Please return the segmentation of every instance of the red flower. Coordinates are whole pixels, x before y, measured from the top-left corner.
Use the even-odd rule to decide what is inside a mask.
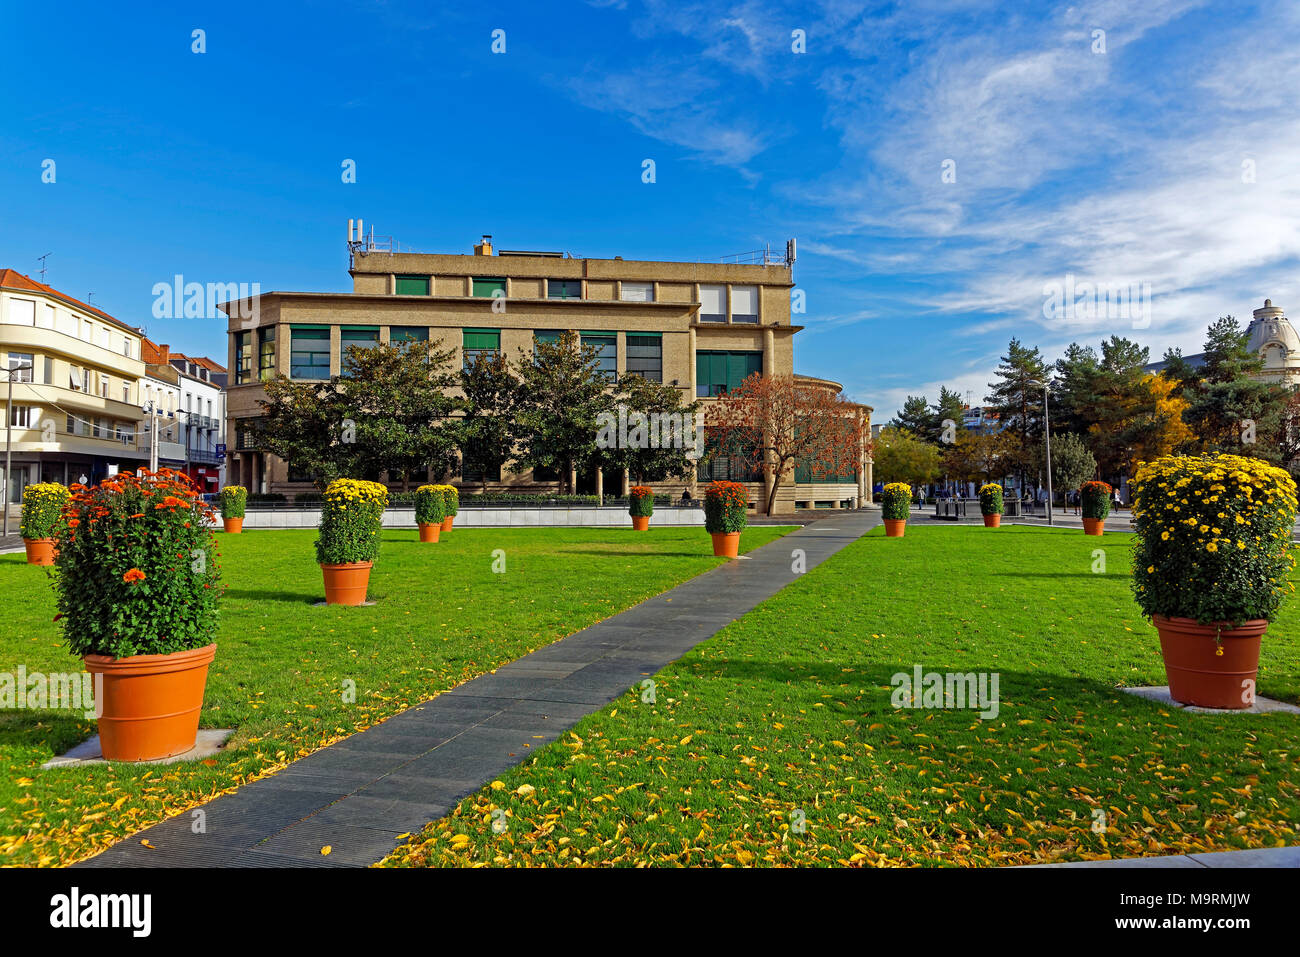
[[[132,568],[125,573],[122,580],[127,583],[132,583],[143,580],[147,577],[144,572],[137,568]]]

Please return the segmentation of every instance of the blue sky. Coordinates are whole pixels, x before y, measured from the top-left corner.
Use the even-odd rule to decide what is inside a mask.
[[[263,290],[347,290],[345,221],[353,216],[423,252],[464,252],[484,232],[502,248],[559,249],[580,256],[710,260],[798,237],[796,280],[808,298],[795,353],[799,371],[840,380],[884,422],[910,392],[934,397],[943,382],[979,400],[1010,335],[1057,355],[1068,342],[1128,334],[1160,353],[1170,343],[1196,352],[1205,326],[1221,313],[1246,317],[1266,296],[1300,316],[1300,4],[1163,1],[1016,3],[921,0],[905,3],[617,2],[479,3],[444,10],[417,3],[199,4],[141,14],[104,4],[11,4],[0,84],[6,106],[0,134],[0,264],[34,275],[49,252],[47,281],[184,350],[225,356],[223,324],[214,319],[153,320],[151,288],[178,273],[196,282],[260,282]],[[1043,317],[1044,285],[1070,277],[1106,285],[1151,284],[1150,321]],[[356,160],[357,183],[341,182],[342,160]],[[493,29],[505,30],[506,53],[491,53]],[[656,161],[657,182],[640,181],[645,158]],[[205,30],[206,53],[191,52],[193,30]],[[43,160],[55,160],[56,182],[41,182]],[[792,52],[793,30],[805,31],[806,53]]]

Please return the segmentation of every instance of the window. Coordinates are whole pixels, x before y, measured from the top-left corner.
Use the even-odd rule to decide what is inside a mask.
[[[106,432],[106,424],[104,419],[96,418],[93,423],[92,433],[92,437],[96,438],[107,437]]]
[[[348,360],[348,348],[367,349],[376,348],[379,344],[379,327],[353,327],[343,326],[340,332],[340,353],[345,364]]]
[[[69,414],[66,417],[66,432],[70,435],[75,434],[76,428],[76,420],[73,415]]]
[[[463,333],[463,345],[464,361],[466,366],[472,364],[479,355],[497,353],[500,349],[500,331],[487,329],[465,329]]]
[[[727,454],[719,446],[716,434],[711,434],[706,427],[705,434],[705,454],[697,467],[697,480],[702,481],[718,481],[757,482],[762,480],[762,469],[746,467],[743,461]]]
[[[70,367],[69,372],[69,376],[70,388],[73,390],[82,390],[82,381],[80,376],[76,367]]]
[[[429,332],[428,327],[390,327],[389,344],[398,344],[404,342],[429,342]]]
[[[236,384],[248,383],[251,379],[252,361],[252,335],[250,331],[237,332],[235,340],[236,348],[236,359],[235,380]]]
[[[102,347],[107,349],[109,346],[109,330],[107,326],[101,326],[99,329],[99,345]]]
[[[582,333],[581,338],[581,345],[585,347],[589,346],[597,348],[598,370],[611,380],[617,380],[617,337],[615,333]]]
[[[34,354],[9,352],[7,368],[11,370],[9,375],[12,381],[20,383],[24,382],[29,383],[33,382],[34,362]],[[20,368],[27,365],[26,369]]]
[[[644,302],[654,302],[654,284],[650,282],[630,282],[624,281],[621,285],[621,291],[620,296],[623,301]]]
[[[105,398],[109,397],[110,381],[109,376],[101,374],[99,384],[99,396]]]
[[[123,393],[122,396],[122,401],[129,404],[131,400],[130,393],[130,386],[129,382],[124,381],[122,388]]]
[[[662,382],[662,335],[636,334],[629,333],[626,337],[626,373],[631,374],[635,373],[652,382]]]
[[[736,323],[743,323],[758,324],[758,286],[732,286],[731,291],[731,303],[732,321]]]
[[[547,280],[547,297],[551,299],[582,299],[582,280]]]
[[[534,357],[537,358],[537,347],[539,343],[557,343],[563,335],[563,331],[559,330],[534,330]]]
[[[41,310],[37,322],[40,327],[52,330],[55,329],[55,307],[51,305],[44,305]]]
[[[737,388],[751,374],[762,370],[762,352],[717,352],[701,351],[696,353],[696,367],[697,397],[717,396]]]
[[[395,279],[395,291],[397,295],[404,295],[427,296],[430,290],[430,277],[426,275],[397,275]]]
[[[11,324],[24,325],[35,325],[35,301],[15,298],[9,300],[8,320]]]
[[[328,327],[308,326],[292,326],[291,331],[291,349],[290,378],[295,379],[328,379],[330,368],[330,333]]]
[[[86,394],[91,394],[92,390],[92,372],[88,369],[82,369],[82,391]]]
[[[89,320],[83,319],[80,322],[80,338],[84,341],[88,343],[92,341],[93,331],[93,325]]]
[[[45,384],[54,385],[54,373],[53,358],[46,356],[43,361],[44,372],[43,381]]]
[[[472,283],[473,297],[483,297],[506,296],[506,280],[502,278],[473,278]]]
[[[700,322],[726,322],[726,287],[722,285],[700,285]]]
[[[15,405],[11,406],[10,423],[11,427],[25,429],[31,427],[32,415],[32,407]]]
[[[258,333],[258,371],[259,379],[263,381],[273,378],[275,374],[275,326],[259,328]]]
[[[123,341],[123,354],[128,357],[132,357],[132,344],[130,339],[124,336]]]

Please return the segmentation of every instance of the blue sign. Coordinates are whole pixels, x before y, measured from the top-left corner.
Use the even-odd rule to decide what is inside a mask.
[[[227,447],[225,443],[220,443],[215,446],[215,453],[218,458],[225,458],[227,451]]]

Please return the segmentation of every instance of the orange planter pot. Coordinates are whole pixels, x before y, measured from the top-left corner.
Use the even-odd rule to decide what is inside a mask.
[[[117,659],[99,655],[84,655],[86,670],[97,677],[96,704],[99,711],[98,724],[102,753],[107,760],[132,762],[161,759],[194,749],[209,665],[215,657],[216,643],[196,649],[164,655],[140,655]]]
[[[904,537],[907,522],[906,519],[900,520],[883,519],[886,531],[886,537]]]
[[[1102,536],[1104,529],[1104,519],[1083,518],[1083,522],[1085,534],[1096,536]]]
[[[232,534],[240,534],[242,531],[243,517],[238,518],[223,518],[223,526],[224,532]]]
[[[740,536],[739,532],[731,533],[711,533],[714,557],[726,557],[733,558],[738,557],[738,552]]]
[[[446,516],[443,520],[439,529],[444,532],[453,530],[454,516]]]
[[[983,515],[984,527],[992,528],[996,528],[1000,527],[1001,514],[988,514]]]
[[[357,606],[363,604],[366,599],[368,584],[373,562],[357,562],[359,563],[327,564],[320,565],[323,574],[327,605],[336,605]]]
[[[418,523],[419,533],[419,541],[425,543],[438,543],[442,527],[441,523],[434,524],[422,523]]]
[[[31,539],[23,538],[26,553],[27,563],[32,565],[47,566],[53,565],[58,553],[55,547],[55,539],[51,538]]]
[[[649,516],[632,516],[632,526],[635,531],[644,531],[648,530],[649,522]]]
[[[1172,618],[1156,615],[1151,619],[1158,632],[1171,696],[1181,703],[1205,707],[1242,710],[1253,704],[1261,640],[1269,622],[1262,619],[1243,622],[1234,628],[1230,623],[1200,624],[1189,618]]]

